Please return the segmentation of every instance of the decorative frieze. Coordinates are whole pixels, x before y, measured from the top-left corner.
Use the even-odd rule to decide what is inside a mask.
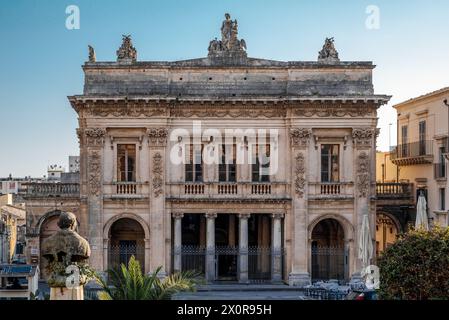
[[[352,134],[353,141],[356,146],[361,147],[366,146],[364,147],[369,147],[373,145],[373,140],[378,132],[374,129],[370,128],[354,128]]]
[[[148,106],[146,105],[134,103],[123,103],[117,102],[116,104],[108,105],[103,104],[91,106],[87,109],[87,113],[92,116],[99,117],[130,117],[134,118],[145,117],[162,117],[166,116],[166,109],[163,107]]]
[[[173,218],[176,219],[182,219],[184,217],[184,213],[182,212],[173,212],[172,215]]]
[[[306,182],[305,175],[305,158],[303,154],[304,153],[298,153],[298,154],[295,158],[295,191],[299,198],[303,198],[305,189]]]
[[[203,117],[207,117],[222,118],[226,117],[233,118],[282,118],[286,117],[287,113],[286,109],[277,107],[278,108],[235,108],[221,107],[218,105],[210,108],[172,108],[170,111],[170,116],[178,118]]]
[[[99,196],[101,189],[101,157],[99,152],[95,151],[89,155],[88,160],[88,180],[90,192],[90,194],[97,196]]]
[[[153,162],[152,175],[153,175],[152,182],[152,186],[154,195],[157,199],[162,193],[163,195],[163,174],[162,155],[158,152],[154,154],[153,158]]]
[[[293,115],[300,117],[332,117],[336,118],[349,117],[362,117],[371,116],[375,115],[375,107],[355,105],[353,106],[340,104],[331,104],[333,105],[325,104],[317,104],[313,105],[302,105],[293,109]]]
[[[291,143],[293,147],[296,147],[307,146],[308,143],[312,135],[312,129],[296,128],[295,129],[291,129],[290,133]]]
[[[370,190],[370,162],[369,155],[364,151],[359,154],[357,161],[357,181],[356,185],[359,196],[365,198],[369,196]]]
[[[167,141],[168,129],[163,127],[159,128],[151,128],[147,130],[148,138],[149,136],[149,141],[150,145],[155,146],[165,146]]]

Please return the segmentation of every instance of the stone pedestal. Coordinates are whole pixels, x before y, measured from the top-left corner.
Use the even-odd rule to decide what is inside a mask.
[[[77,287],[72,288],[60,287],[51,287],[50,290],[50,300],[84,300],[84,288],[83,286],[79,286]]]
[[[304,287],[311,284],[311,279],[309,274],[307,273],[295,273],[297,274],[291,273],[290,272],[288,281],[290,286],[303,287]]]

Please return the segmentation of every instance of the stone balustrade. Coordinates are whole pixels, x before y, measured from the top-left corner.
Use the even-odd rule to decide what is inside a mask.
[[[21,193],[25,198],[42,197],[75,197],[75,198],[80,196],[80,191],[78,183],[27,183],[22,185]]]
[[[140,197],[145,195],[148,195],[149,191],[149,187],[148,183],[130,182],[116,182],[104,184],[104,193],[106,197]]]
[[[309,183],[309,195],[313,197],[323,198],[348,197],[353,197],[355,189],[354,188],[354,184],[351,182],[346,182],[324,183],[315,183],[311,182],[313,183]]]

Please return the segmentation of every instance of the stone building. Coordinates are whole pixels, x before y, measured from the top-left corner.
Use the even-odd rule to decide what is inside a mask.
[[[234,280],[242,283],[264,281],[284,281],[292,285],[302,285],[318,279],[334,279],[347,280],[360,271],[361,265],[357,255],[358,233],[364,212],[368,212],[373,229],[376,215],[375,170],[377,108],[389,101],[389,96],[375,94],[372,81],[372,62],[340,61],[332,39],[327,39],[316,61],[275,61],[247,57],[245,40],[239,39],[237,22],[226,15],[221,28],[221,38],[210,41],[208,57],[182,61],[139,61],[130,37],[125,35],[115,62],[97,62],[93,48],[89,46],[89,61],[83,65],[85,82],[83,94],[70,96],[69,100],[79,118],[80,168],[79,194],[69,190],[54,204],[45,197],[46,205],[29,196],[30,228],[34,235],[34,249],[38,252],[40,237],[51,228],[51,222],[60,210],[73,211],[79,220],[81,234],[89,240],[92,251],[90,264],[98,270],[105,270],[136,256],[147,273],[162,267],[161,274],[192,268],[202,272],[209,281]]]

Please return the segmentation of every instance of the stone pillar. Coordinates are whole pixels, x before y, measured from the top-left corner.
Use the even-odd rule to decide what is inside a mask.
[[[215,280],[215,272],[216,268],[215,263],[215,220],[218,214],[214,213],[207,213],[206,216],[207,220],[206,243],[206,281],[210,282]]]
[[[109,245],[110,241],[109,238],[105,238],[104,240],[103,238],[103,270],[108,270],[109,266]]]
[[[248,274],[248,220],[251,214],[239,214],[239,254],[238,277],[239,283],[249,283]]]
[[[149,273],[151,269],[150,262],[151,250],[151,242],[149,238],[145,238],[144,241],[144,251],[144,269],[145,273]]]
[[[173,214],[174,222],[174,249],[173,247],[174,253],[174,263],[173,261],[174,272],[180,272],[182,269],[182,258],[181,254],[182,244],[182,223],[183,213],[175,213]]]
[[[283,214],[272,214],[272,233],[271,252],[272,282],[282,282],[282,222]]]
[[[291,223],[289,233],[291,236],[291,249],[289,253],[291,256],[291,261],[289,277],[289,286],[304,286],[310,284],[311,280],[308,270],[309,253],[308,246],[308,212],[307,208],[308,202],[308,172],[310,172],[309,163],[309,146],[312,133],[312,129],[296,128],[290,130],[291,146],[291,160],[292,208],[290,219]]]
[[[161,278],[165,277],[167,271],[166,266],[166,241],[167,237],[166,230],[166,220],[165,218],[167,213],[165,207],[165,181],[167,164],[166,153],[166,147],[168,130],[162,126],[158,128],[149,128],[147,131],[150,159],[150,189],[149,200],[150,210],[149,225],[151,229],[149,240],[151,249],[150,251],[149,272],[154,272],[157,268],[161,267],[158,277]]]

